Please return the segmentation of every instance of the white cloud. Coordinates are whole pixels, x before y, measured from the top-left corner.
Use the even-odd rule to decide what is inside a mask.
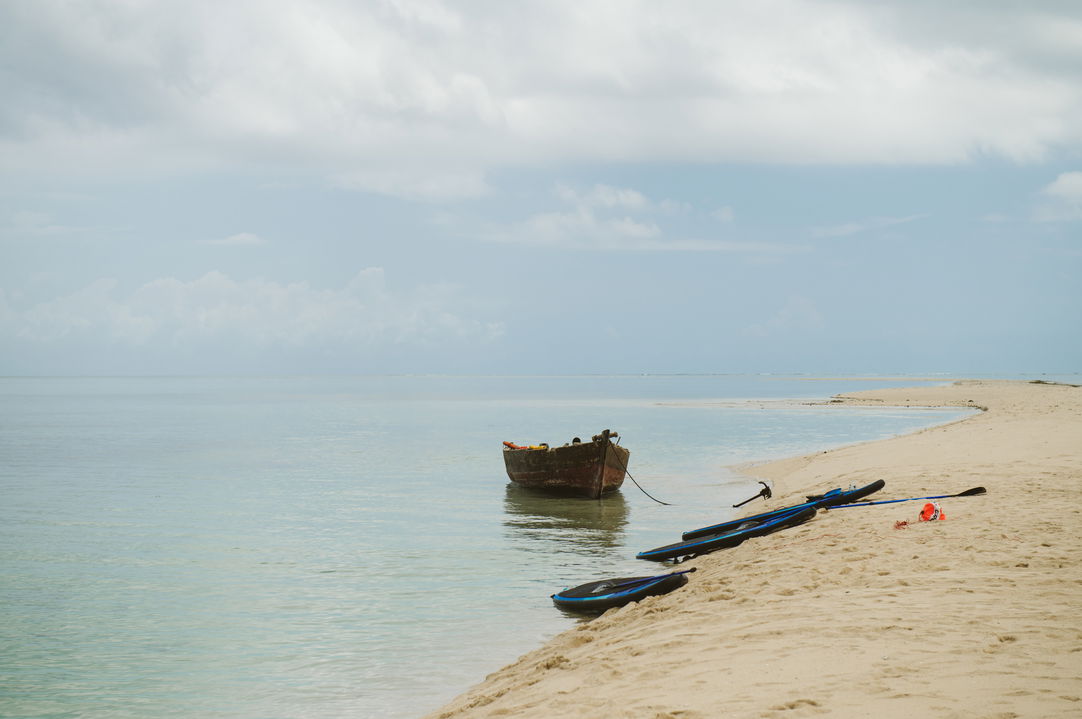
[[[26,210],[21,210],[12,214],[6,226],[0,227],[0,232],[17,236],[45,236],[66,235],[81,232],[86,229],[57,223],[49,214],[45,213]]]
[[[764,322],[749,326],[745,331],[752,336],[762,338],[779,335],[785,336],[794,333],[804,333],[815,332],[823,328],[825,322],[823,316],[813,301],[805,297],[794,296],[787,299],[785,303]]]
[[[483,173],[476,171],[457,172],[448,168],[414,168],[397,167],[392,169],[375,169],[357,170],[337,174],[333,179],[339,187],[372,192],[391,196],[438,201],[448,201],[480,197],[488,193],[490,189]]]
[[[843,237],[875,230],[880,230],[895,226],[912,222],[924,218],[926,215],[914,215],[903,217],[880,217],[870,218],[858,221],[853,221],[831,226],[816,228],[812,230],[811,235],[815,238],[830,238]]]
[[[242,232],[222,238],[204,241],[202,244],[232,246],[249,246],[265,244],[265,240],[256,234],[248,232]]]
[[[0,109],[0,165],[12,172],[136,173],[229,168],[316,172],[365,191],[445,199],[484,193],[492,169],[611,162],[957,163],[988,155],[1032,162],[1082,144],[1082,80],[1079,68],[1082,10],[1072,5],[859,3],[782,0],[754,3],[545,0],[541,2],[464,4],[419,0],[367,4],[312,0],[302,6],[283,0],[194,1],[169,3],[100,2],[76,5],[45,1],[0,4],[0,27],[22,42],[4,44],[5,101]]]
[[[658,225],[651,220],[632,216],[636,211],[640,214],[649,212],[653,205],[648,198],[636,190],[599,184],[586,191],[581,191],[564,184],[558,184],[554,191],[557,198],[570,207],[567,211],[537,213],[509,229],[495,233],[492,239],[520,244],[598,249],[633,249],[655,244],[662,233]]]
[[[724,206],[710,213],[714,218],[723,223],[729,223],[734,221],[735,217],[734,210],[729,206]]]
[[[632,189],[611,187],[607,185],[597,184],[587,194],[579,195],[569,188],[561,188],[561,195],[564,199],[587,207],[610,208],[620,208],[630,210],[639,210],[646,209],[650,204],[646,197],[641,193]]]
[[[490,340],[502,334],[502,325],[475,317],[478,313],[453,285],[421,287],[409,292],[394,292],[386,287],[382,268],[369,268],[357,274],[341,289],[317,289],[304,282],[284,284],[258,279],[239,281],[215,271],[190,281],[164,277],[145,284],[127,296],[119,296],[115,280],[101,279],[76,292],[19,310],[6,300],[0,318],[0,333],[10,341],[46,343],[78,336],[137,348],[151,343],[183,348],[223,342],[261,348],[280,347],[328,346],[343,348],[400,345],[430,346],[445,342]]]
[[[1060,174],[1057,179],[1041,190],[1042,201],[1036,209],[1035,217],[1038,221],[1049,222],[1071,221],[1082,219],[1082,172],[1074,171]]]
[[[518,223],[490,232],[486,238],[495,242],[586,250],[662,252],[733,252],[763,254],[788,253],[801,250],[792,246],[722,240],[670,236],[654,217],[689,211],[689,205],[667,199],[656,201],[634,189],[598,184],[584,191],[560,183],[555,189],[556,198],[570,206],[567,210],[537,213]]]
[[[98,334],[108,339],[138,344],[148,339],[154,331],[154,320],[135,308],[116,301],[112,296],[116,283],[113,279],[100,279],[73,293],[37,304],[25,311],[19,312],[9,307],[6,320],[14,335],[21,340],[49,342],[85,333]]]

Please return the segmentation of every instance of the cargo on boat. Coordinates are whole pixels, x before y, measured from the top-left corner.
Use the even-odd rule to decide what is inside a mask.
[[[546,444],[523,446],[504,441],[503,456],[507,473],[511,481],[525,488],[557,494],[597,498],[621,487],[626,473],[630,452],[613,441],[619,435],[607,429],[584,443],[576,437],[569,443],[559,447],[550,447]]]

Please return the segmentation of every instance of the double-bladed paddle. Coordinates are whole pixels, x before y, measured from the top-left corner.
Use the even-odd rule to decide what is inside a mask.
[[[941,495],[890,500],[886,500],[837,505],[830,507],[825,507],[824,509],[831,510],[843,508],[876,505],[901,502],[923,500],[981,495],[986,493],[986,489],[982,486],[978,486],[957,494]]]

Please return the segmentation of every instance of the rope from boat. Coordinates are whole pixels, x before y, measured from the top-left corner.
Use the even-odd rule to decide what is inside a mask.
[[[631,479],[634,484],[649,498],[662,505],[669,506],[673,506],[669,503],[658,499],[649,494],[635,479],[631,473],[628,470],[626,466],[620,459],[618,454],[614,452],[613,456],[621,465],[626,476]],[[611,444],[612,444],[611,440],[606,440]]]

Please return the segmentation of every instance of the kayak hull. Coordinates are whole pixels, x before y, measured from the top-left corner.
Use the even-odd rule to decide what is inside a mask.
[[[663,561],[694,557],[721,549],[735,547],[747,539],[772,533],[779,530],[801,524],[811,519],[817,512],[816,507],[801,507],[763,519],[745,519],[737,527],[719,533],[711,534],[641,552],[636,558],[654,561]]]
[[[672,574],[658,577],[627,577],[595,581],[562,591],[552,596],[554,604],[561,609],[570,612],[586,614],[598,613],[652,596],[665,594],[683,586],[688,580],[686,574]]]
[[[743,523],[750,521],[763,521],[775,516],[805,508],[826,508],[856,501],[882,489],[885,485],[884,480],[880,479],[862,487],[849,490],[834,489],[816,498],[804,503],[774,510],[689,531],[683,533],[682,539],[686,541],[710,535],[720,534],[734,530]]]

